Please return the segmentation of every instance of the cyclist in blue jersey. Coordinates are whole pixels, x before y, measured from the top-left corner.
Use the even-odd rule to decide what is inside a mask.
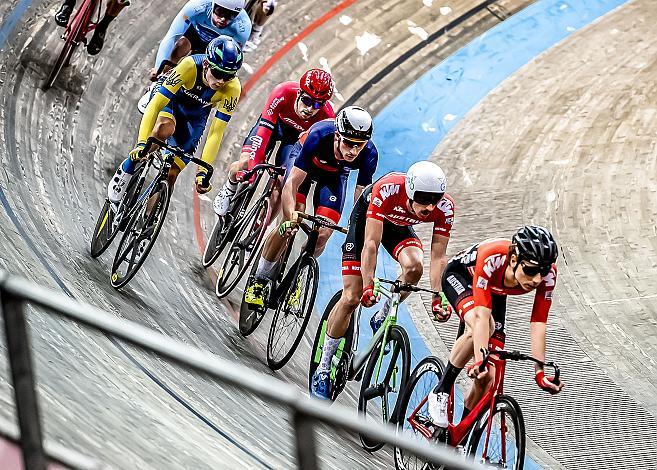
[[[262,308],[265,304],[264,293],[268,283],[275,274],[277,263],[283,253],[288,239],[297,229],[296,224],[292,220],[292,213],[296,210],[305,210],[307,196],[313,182],[315,182],[313,205],[317,216],[323,217],[337,224],[340,219],[344,204],[348,176],[350,171],[358,170],[354,200],[358,198],[366,186],[371,184],[378,161],[378,152],[371,138],[373,128],[371,115],[361,107],[350,106],[341,110],[334,120],[330,119],[318,122],[303,133],[294,147],[288,160],[287,178],[282,191],[282,208],[284,222],[267,237],[254,279],[251,279],[245,290],[244,301],[254,308]],[[333,231],[321,228],[315,254],[320,255]]]
[[[155,65],[151,70],[150,75],[151,80],[156,80],[159,73],[165,72],[169,68],[165,66],[160,71],[163,61],[168,60],[176,64],[184,57],[190,54],[203,53],[211,40],[221,35],[231,36],[242,48],[251,34],[251,21],[244,8],[245,0],[189,0],[183,7],[173,21],[167,33],[160,44],[156,58]]]

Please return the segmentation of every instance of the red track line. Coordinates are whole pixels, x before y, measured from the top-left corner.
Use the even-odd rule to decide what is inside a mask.
[[[314,21],[301,31],[298,35],[291,39],[273,54],[263,65],[259,67],[242,88],[242,98],[269,70],[272,66],[301,41],[329,20],[358,0],[345,0]],[[195,229],[195,234],[199,251],[202,257],[205,250],[206,244],[205,238],[200,220],[200,200],[197,193],[193,189],[192,193],[193,203],[193,214]],[[230,310],[232,318],[237,319],[237,313],[226,299],[221,302]],[[212,267],[208,268],[209,274],[214,284],[216,281],[217,272]]]

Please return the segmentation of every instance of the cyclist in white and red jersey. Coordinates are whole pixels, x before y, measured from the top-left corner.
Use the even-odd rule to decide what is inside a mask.
[[[224,216],[228,211],[232,197],[235,193],[238,185],[237,177],[239,170],[251,169],[256,165],[264,162],[267,153],[273,149],[277,141],[282,142],[274,159],[276,165],[288,167],[290,152],[302,133],[307,130],[316,122],[335,117],[334,109],[329,101],[334,91],[334,84],[330,73],[320,69],[311,69],[303,74],[298,83],[292,81],[279,84],[271,92],[258,120],[251,130],[244,142],[239,160],[230,164],[228,179],[214,200],[214,209],[217,215]],[[276,189],[272,195],[272,205],[275,215],[277,211],[280,187]]]
[[[487,240],[462,251],[450,260],[443,275],[442,286],[446,296],[466,326],[465,332],[455,343],[441,381],[429,396],[429,412],[433,422],[440,427],[448,427],[447,408],[449,393],[459,373],[474,354],[474,364],[468,368],[468,375],[476,380],[466,397],[464,407],[464,417],[480,399],[494,379],[494,367],[489,363],[483,372],[479,371],[485,349],[503,349],[505,340],[504,332],[507,295],[523,295],[535,290],[534,303],[530,319],[531,355],[541,361],[545,361],[546,339],[546,324],[557,277],[556,261],[558,254],[557,244],[549,230],[539,226],[524,226],[510,239]],[[554,383],[552,378],[546,377],[541,366],[535,365],[535,381],[540,388],[553,394],[560,393],[564,382]]]
[[[417,285],[423,273],[423,256],[422,243],[411,226],[421,223],[433,223],[431,249],[430,283],[434,290],[440,290],[442,273],[447,263],[446,251],[454,216],[454,201],[446,192],[446,179],[442,170],[434,163],[423,161],[411,166],[407,173],[389,173],[365,189],[352,210],[349,223],[349,231],[342,247],[343,251],[342,262],[343,288],[341,297],[330,314],[320,363],[311,381],[311,395],[325,399],[331,396],[330,368],[332,358],[349,325],[352,314],[359,304],[369,307],[377,303],[379,295],[373,282],[380,243],[402,267],[401,281]],[[371,319],[370,324],[374,332],[380,328],[390,308],[389,301]],[[441,320],[449,318],[450,310],[443,309],[443,296],[437,295],[433,301],[433,311]],[[401,295],[402,301],[410,294],[406,292]]]

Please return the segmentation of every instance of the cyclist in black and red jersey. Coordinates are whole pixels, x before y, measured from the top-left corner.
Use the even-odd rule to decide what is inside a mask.
[[[379,298],[374,282],[378,250],[380,243],[402,267],[400,279],[407,283],[418,284],[423,272],[423,256],[422,243],[411,226],[421,223],[432,222],[434,226],[431,247],[430,283],[433,289],[439,290],[441,277],[447,261],[446,251],[453,222],[455,205],[453,200],[446,192],[446,178],[438,165],[423,160],[411,166],[407,173],[389,173],[365,189],[352,210],[349,223],[349,231],[343,245],[342,269],[343,289],[341,297],[330,314],[320,363],[312,379],[311,392],[313,396],[326,399],[331,395],[330,371],[332,358],[349,325],[352,314],[359,303],[370,308]],[[443,295],[437,295],[433,301],[432,310],[442,320],[448,320],[451,310],[443,308]],[[390,308],[389,301],[371,319],[370,324],[374,332],[380,328]],[[409,294],[405,291],[400,298],[404,300]]]
[[[465,333],[455,342],[446,368],[441,381],[429,395],[429,412],[433,422],[440,427],[448,427],[447,407],[450,391],[460,371],[474,355],[474,364],[468,368],[468,375],[476,380],[466,397],[464,407],[464,417],[481,398],[494,378],[494,367],[488,363],[483,372],[479,371],[485,348],[500,349],[504,347],[505,335],[504,331],[507,295],[522,295],[535,290],[534,302],[530,322],[530,330],[532,357],[545,361],[546,339],[546,324],[557,277],[556,261],[558,254],[557,244],[549,230],[539,226],[524,226],[510,239],[487,240],[462,251],[449,261],[442,280],[443,289],[449,301],[466,325]],[[559,393],[563,387],[563,382],[554,383],[552,378],[546,377],[541,366],[535,365],[535,381],[540,388],[553,394]]]
[[[257,121],[244,141],[240,159],[230,164],[228,177],[214,201],[213,207],[217,215],[224,216],[228,211],[232,197],[235,193],[238,185],[237,176],[240,170],[250,169],[258,164],[263,163],[268,152],[280,141],[280,145],[274,159],[275,165],[287,167],[292,148],[299,138],[301,133],[307,130],[316,122],[336,117],[330,100],[335,89],[331,74],[321,69],[311,69],[304,73],[298,82],[284,82],[276,86],[270,94]],[[273,217],[277,212],[280,188],[276,188],[272,196]]]

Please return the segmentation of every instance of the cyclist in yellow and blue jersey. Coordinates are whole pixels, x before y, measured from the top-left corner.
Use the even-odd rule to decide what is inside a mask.
[[[210,116],[212,121],[201,159],[212,165],[219,150],[225,129],[238,102],[242,88],[236,74],[242,63],[242,51],[237,42],[229,36],[220,36],[211,41],[205,54],[192,55],[182,60],[173,70],[159,88],[148,105],[140,124],[138,143],[118,169],[108,185],[108,198],[113,203],[118,203],[123,196],[124,189],[136,170],[136,164],[139,159],[149,137],[153,136],[190,154],[194,153]],[[200,193],[208,192],[211,188],[204,168],[199,168],[196,178],[196,190]],[[176,156],[175,163],[169,172],[169,184],[172,189],[178,175],[187,163]]]

